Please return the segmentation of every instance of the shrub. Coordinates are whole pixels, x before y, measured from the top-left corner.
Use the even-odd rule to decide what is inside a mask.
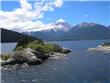
[[[49,44],[45,44],[45,49],[46,47],[47,52],[61,52],[61,48],[57,45],[55,44],[51,44],[47,43]]]
[[[61,48],[57,45],[55,44],[43,43],[39,43],[36,41],[29,43],[26,47],[26,48],[30,48],[40,52],[48,53],[51,52],[61,52]]]
[[[30,48],[37,51],[42,52],[42,53],[50,53],[50,52],[61,52],[61,47],[55,44],[45,43],[44,42],[40,42],[36,40],[36,41],[31,41],[29,42],[28,40],[27,41],[25,39],[26,43],[25,42],[20,43],[16,46],[16,48],[14,49],[14,51],[23,50],[24,48]],[[23,43],[25,43],[23,44]],[[22,46],[22,45],[24,45]]]
[[[2,54],[1,57],[1,59],[6,61],[7,60],[11,57],[11,54]]]
[[[105,42],[101,45],[104,46],[110,46],[110,42]]]
[[[17,49],[13,49],[13,51],[17,51],[25,49],[22,47],[24,46],[19,46],[17,47],[15,48]]]
[[[26,46],[30,43],[34,42],[35,41],[38,43],[43,43],[43,40],[37,39],[39,40],[37,40],[30,38],[23,38],[19,39],[19,40],[16,46],[13,50],[17,50],[19,46],[21,48],[23,48],[21,47],[26,48]]]

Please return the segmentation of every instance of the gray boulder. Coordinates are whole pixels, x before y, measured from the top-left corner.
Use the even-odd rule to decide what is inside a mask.
[[[27,48],[26,50],[25,48],[25,53],[28,58],[29,58],[30,55],[31,57],[34,56],[38,58],[39,59],[44,60],[48,58],[49,56],[50,55],[46,54],[30,49],[32,48]]]
[[[36,56],[35,51],[29,48],[28,48],[26,49],[25,49],[24,53],[25,53],[27,61],[27,64],[31,65],[35,65],[43,62],[42,61],[42,60],[37,57]]]
[[[66,54],[71,52],[71,50],[63,47],[62,49],[62,53]]]
[[[5,62],[8,64],[12,65],[16,64],[16,59],[12,57],[10,58]]]
[[[10,58],[6,61],[2,61],[2,64],[0,65],[10,65],[21,64],[26,63],[30,65],[41,63],[42,63],[42,60],[37,57],[36,56],[35,51],[29,48],[26,49],[22,51],[15,51]]]
[[[7,63],[7,61],[1,60],[0,61],[1,65],[6,65]]]
[[[37,58],[32,59],[28,60],[27,64],[30,65],[35,65],[43,63],[42,62],[42,60]]]
[[[23,68],[29,68],[30,66],[26,63],[24,63],[20,66]]]

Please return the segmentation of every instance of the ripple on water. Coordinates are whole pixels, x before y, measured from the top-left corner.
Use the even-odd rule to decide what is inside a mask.
[[[69,48],[73,50],[68,56],[68,59],[61,59],[55,60],[57,59],[52,59],[46,60],[43,64],[22,69],[8,69],[2,70],[2,79],[3,83],[109,83],[110,81],[108,78],[110,76],[109,73],[109,69],[108,67],[110,62],[109,54],[101,53],[91,53],[84,51],[91,47],[95,47],[102,43],[102,41],[92,41],[88,43],[88,41],[84,42],[84,41],[79,42],[75,41],[74,43],[74,41],[68,42],[70,41],[64,42],[64,40],[62,44],[62,42],[56,42],[62,46]]]

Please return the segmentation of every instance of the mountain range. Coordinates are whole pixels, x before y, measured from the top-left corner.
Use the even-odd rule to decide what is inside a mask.
[[[110,26],[107,26],[109,27],[100,24],[94,23],[89,23],[85,22],[72,27],[70,24],[65,21],[63,22],[59,21],[61,22],[56,22],[49,25],[51,28],[44,30],[39,31],[25,32],[21,33],[10,30],[5,30],[7,29],[0,28],[1,32],[1,42],[18,42],[19,40],[20,39],[25,38],[29,38],[38,39],[36,40],[41,39],[54,41],[59,40],[93,40],[106,39],[110,39]]]
[[[67,37],[65,39],[69,40],[67,39],[72,40],[81,40],[85,39],[89,40],[102,39],[110,39],[110,29],[107,27],[106,26],[94,23],[88,23],[84,22],[86,23],[82,23],[75,26],[63,37]]]
[[[28,33],[29,35],[40,38],[46,40],[60,40],[61,36],[62,36],[69,31],[72,27],[71,25],[64,21],[58,21],[54,23],[52,23],[47,27],[51,27],[45,30],[39,31],[34,31],[30,33]],[[26,33],[26,32],[25,31],[25,33]]]
[[[44,30],[38,31],[34,31],[27,33],[29,32],[24,32],[24,34],[26,34],[36,37],[46,40],[54,40],[52,41],[57,40],[89,40],[104,39],[110,39],[110,28],[109,28],[110,26],[107,26],[109,27],[100,24],[94,23],[89,23],[85,22],[80,24],[74,25],[76,26],[71,26],[68,22],[64,21],[60,21],[50,24],[49,28],[50,27],[52,28]]]

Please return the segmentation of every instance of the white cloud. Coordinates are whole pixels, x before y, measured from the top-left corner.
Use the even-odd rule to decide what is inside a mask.
[[[62,6],[63,2],[62,0],[55,0],[54,2],[50,1],[52,2],[47,2],[44,0],[40,1],[42,2],[36,1],[34,4],[34,8],[32,8],[32,3],[31,5],[28,1],[27,3],[27,0],[20,0],[19,2],[21,7],[16,9],[12,11],[2,11],[1,9],[0,14],[0,26],[1,28],[12,29],[19,31],[29,31],[36,30],[45,29],[45,26],[49,25],[47,23],[47,25],[42,22],[43,17],[45,13],[45,12],[50,11],[54,11],[54,8],[57,7],[58,7],[58,8]]]
[[[56,0],[54,3],[56,7],[61,7],[63,5],[63,1],[61,0]]]
[[[32,9],[32,6],[26,1],[28,0],[20,0],[21,8],[22,8],[27,11],[27,10]]]

